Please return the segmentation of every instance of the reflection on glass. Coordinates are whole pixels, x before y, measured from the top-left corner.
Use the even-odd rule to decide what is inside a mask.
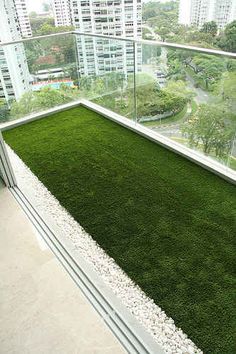
[[[9,93],[9,99],[5,101],[0,100],[0,122],[10,119],[14,119],[79,99],[84,98],[145,126],[160,134],[212,158],[236,170],[235,112],[236,60],[220,55],[215,55],[186,50],[168,48],[160,45],[144,44],[137,43],[134,53],[134,42],[82,35],[68,35],[56,36],[27,41],[16,45],[10,45],[0,49],[0,64],[4,78],[4,89]],[[19,79],[12,81],[12,88],[10,84],[11,70]],[[10,61],[11,56],[15,59]]]
[[[173,140],[185,145],[213,158],[230,167],[235,168],[236,149],[233,143],[235,136],[235,104],[236,64],[235,60],[196,52],[170,49],[163,47],[144,44],[142,51],[143,55],[142,76],[142,82],[137,76],[137,116],[139,123]]]
[[[4,102],[3,107],[7,106],[8,110],[7,120],[11,119],[15,119],[69,102],[78,99],[78,88],[76,84],[78,77],[77,61],[76,54],[74,37],[68,33],[68,35],[48,37],[37,40],[32,40],[14,45],[9,45],[2,48],[5,53],[5,58],[8,58],[7,53],[14,50],[14,56],[10,56],[11,60],[7,64],[7,70],[6,75],[10,75],[5,80],[7,91],[12,94],[11,99]],[[12,92],[8,89],[9,81],[11,77],[12,87]],[[2,110],[4,109],[0,106],[0,117],[3,117]],[[12,60],[18,60],[18,65]],[[1,62],[1,68],[4,63]]]
[[[81,96],[117,113],[128,118],[134,119],[134,82],[133,78],[134,74],[134,50],[133,43],[128,41],[116,40],[85,36],[77,36],[77,42],[79,74],[78,84]],[[139,56],[139,65],[141,65],[141,59]]]

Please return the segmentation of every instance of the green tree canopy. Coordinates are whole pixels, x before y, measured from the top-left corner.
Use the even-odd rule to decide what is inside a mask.
[[[208,154],[212,153],[221,158],[225,158],[229,154],[231,147],[234,135],[234,130],[232,125],[228,124],[227,120],[231,121],[229,112],[227,112],[222,104],[220,105],[213,105],[201,104],[198,109],[195,113],[187,122],[183,124],[182,128],[182,132],[188,137],[190,145],[201,148],[202,147],[204,153]]]
[[[49,23],[43,23],[41,27],[37,30],[37,35],[44,35],[63,32],[68,32],[73,30],[75,28],[72,26],[60,26],[56,27],[53,25]]]
[[[226,65],[222,59],[218,57],[214,56],[206,55],[197,55],[193,58],[192,62],[195,68],[195,72],[197,73],[198,77],[203,79],[205,83],[206,87],[206,89],[209,89],[209,84],[213,85],[214,84],[221,78],[222,74],[226,69]]]
[[[222,78],[218,83],[216,87],[215,92],[218,98],[224,102],[232,112],[235,111],[236,105],[236,72],[225,72],[222,77]],[[235,114],[232,118],[236,118]]]
[[[224,33],[220,36],[217,42],[218,46],[222,49],[226,51],[234,52],[235,54],[236,50],[236,20],[226,26]]]
[[[155,32],[159,35],[164,41],[172,31],[173,32],[178,24],[178,3],[175,1],[168,1],[163,3],[151,1],[143,4],[143,20],[148,22],[147,23],[151,26],[155,28]]]
[[[54,26],[54,18],[48,18],[37,17],[37,15],[35,12],[36,16],[31,16],[31,13],[30,16],[30,22],[33,35],[35,36],[39,35],[40,29],[44,24],[48,24],[49,25]]]
[[[16,118],[40,111],[57,106],[62,104],[67,103],[75,99],[78,94],[72,88],[68,87],[63,87],[63,86],[59,89],[53,89],[48,87],[42,88],[39,92],[35,92],[31,91],[24,94],[19,101],[14,102],[11,107],[11,116]]]
[[[216,36],[218,28],[216,23],[215,21],[211,21],[209,22],[205,22],[202,27],[201,32],[208,33],[212,35],[214,37]]]
[[[39,40],[35,40],[25,43],[25,48],[30,71],[31,73],[35,73],[37,70],[50,68],[51,67],[63,66],[64,67],[76,62],[76,56],[75,49],[74,38],[68,34],[63,36],[57,36],[50,38],[46,38]],[[73,30],[73,26],[66,26],[56,27],[49,21],[41,23],[41,25],[35,31],[35,35],[43,35],[55,33],[66,32]],[[73,79],[76,79],[77,74],[73,75]]]
[[[170,80],[167,85],[163,90],[166,92],[181,98],[186,100],[189,101],[195,96],[195,94],[192,90],[188,88],[185,82],[180,80],[176,81]]]
[[[0,122],[3,122],[8,120],[9,118],[9,109],[7,104],[5,100],[4,99],[0,99]]]
[[[162,114],[166,112],[172,112],[173,114],[178,112],[182,110],[184,106],[187,102],[187,99],[182,97],[178,96],[172,92],[157,89],[156,84],[148,84],[136,88],[136,92],[137,96],[137,105],[138,117],[147,116],[153,116],[158,114]]]

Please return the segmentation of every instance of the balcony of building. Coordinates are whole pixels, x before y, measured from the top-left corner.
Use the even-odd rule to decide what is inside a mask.
[[[88,310],[88,321],[100,321],[96,333],[103,333],[100,339],[107,338],[108,347],[101,346],[102,352],[121,351],[144,353],[212,353],[233,352],[233,255],[235,224],[235,161],[234,68],[235,54],[157,42],[120,39],[74,33],[23,40],[27,57],[30,49],[35,55],[33,62],[28,61],[31,76],[40,70],[52,70],[53,66],[62,68],[62,77],[33,83],[34,91],[26,94],[17,102],[11,103],[11,110],[2,124],[1,157],[2,176],[9,189],[2,189],[2,193],[18,210],[20,220],[30,225],[12,197],[14,196],[51,250],[39,251],[32,231],[29,238],[34,244],[36,254],[42,253],[47,266],[36,263],[32,273],[39,290],[42,285],[38,282],[45,277],[49,285],[55,268],[55,282],[66,282],[63,291],[74,294],[83,292],[119,340],[120,345],[85,301],[82,305]],[[95,52],[91,68],[83,51],[86,41],[90,38],[114,53],[123,50],[123,64],[109,60],[101,67]],[[79,348],[81,339],[89,333],[85,328],[77,342],[73,335],[77,328],[69,308],[75,306],[73,313],[81,309],[75,303],[59,310],[66,296],[62,293],[54,314],[69,321],[71,334],[64,343]],[[12,249],[4,251],[14,254],[15,248],[31,254],[30,244],[13,237]],[[17,260],[17,253],[14,262],[7,263],[11,257],[4,258],[3,265],[21,263],[22,276],[30,271],[27,259]],[[4,227],[3,232],[9,239],[18,225],[17,216],[11,220],[12,231]],[[49,295],[47,288],[39,305],[43,311]],[[83,352],[90,351],[97,339],[92,337]],[[212,74],[205,70],[206,62],[218,69]],[[56,327],[55,338],[50,333],[47,342],[51,345],[61,328]],[[54,53],[46,53],[51,63],[42,59],[48,47],[53,48]],[[23,302],[32,301],[27,292],[21,294]],[[60,266],[59,260],[74,280],[74,284]],[[14,306],[15,295],[8,301]],[[30,318],[34,307],[29,307]]]

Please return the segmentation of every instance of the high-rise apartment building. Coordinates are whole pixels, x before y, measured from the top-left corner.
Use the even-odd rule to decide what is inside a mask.
[[[223,29],[226,25],[236,19],[236,0],[190,0],[188,1],[184,0],[180,0],[179,11],[179,22],[186,25],[195,25],[201,28],[205,22],[214,21],[216,22],[219,29]]]
[[[142,38],[141,22],[142,20],[141,0],[71,0],[71,11],[72,23],[78,31],[113,36],[131,38]],[[81,75],[101,75],[113,71],[117,71],[122,72],[126,75],[133,72],[134,58],[134,50],[132,42],[128,42],[102,39],[83,36],[77,36],[78,62]],[[137,68],[141,67],[141,48],[137,47],[136,60]]]
[[[14,0],[16,10],[19,23],[20,27],[21,35],[23,37],[30,37],[32,36],[32,32],[28,14],[26,4],[26,0]]]
[[[13,99],[19,99],[26,91],[30,89],[30,77],[23,44],[17,42],[17,44],[0,47],[0,98],[4,98],[7,102]],[[0,44],[3,42],[12,41],[21,39],[21,31],[16,9],[15,0],[0,0]]]
[[[61,26],[67,26],[71,25],[70,3],[70,0],[53,0],[53,10],[55,22],[55,25],[56,27]]]

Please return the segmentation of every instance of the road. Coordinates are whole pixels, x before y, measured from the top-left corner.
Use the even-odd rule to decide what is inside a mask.
[[[190,75],[186,73],[186,77],[188,82],[188,86],[191,90],[195,92],[196,96],[195,98],[196,102],[200,104],[203,103],[209,103],[210,100],[211,102],[211,95],[207,92],[200,88],[196,88],[194,84],[194,80]],[[161,53],[159,66],[155,69],[160,69],[167,72],[168,68],[167,63],[167,49],[163,47]],[[161,41],[161,37],[157,34],[154,32],[153,28],[145,24],[141,27],[148,29],[151,34],[154,40]],[[146,68],[148,67],[144,68],[144,71],[150,74],[152,74],[152,72],[153,68]]]
[[[152,127],[151,129],[167,137],[172,138],[176,138],[174,137],[181,138],[182,136],[182,135],[180,131],[180,125],[178,124],[174,124],[172,125],[164,126],[160,126]]]
[[[162,124],[150,127],[153,130],[167,137],[172,138],[181,138],[182,136],[180,129],[181,124],[186,120],[191,113],[192,111],[191,105],[188,105],[187,111],[183,118],[181,120],[176,123],[168,124],[165,125],[165,121],[163,120],[162,119]]]
[[[195,83],[193,78],[188,74],[186,72],[187,85],[191,90],[195,92],[196,96],[195,97],[196,102],[200,104],[203,103],[209,103],[212,99],[211,95],[206,91],[203,90],[203,89],[195,87]]]

